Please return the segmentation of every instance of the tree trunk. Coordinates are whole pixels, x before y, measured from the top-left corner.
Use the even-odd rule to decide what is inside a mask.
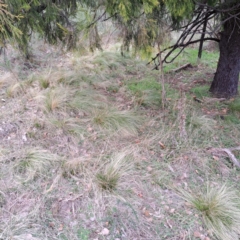
[[[207,14],[204,15],[206,16],[203,24],[203,27],[201,36],[201,40],[199,46],[198,55],[198,59],[201,59],[203,46],[205,34],[206,34],[207,22],[208,24]]]
[[[211,85],[210,90],[216,97],[220,97],[229,98],[235,96],[238,92],[238,86],[240,67],[240,31],[239,27],[240,25],[240,21],[233,18],[225,23],[223,27],[223,31],[221,33],[219,46],[220,48],[220,57],[218,63],[217,70],[215,74],[214,79]]]

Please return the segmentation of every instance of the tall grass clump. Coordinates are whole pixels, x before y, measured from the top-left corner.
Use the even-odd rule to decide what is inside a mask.
[[[224,185],[220,187],[212,187],[208,184],[206,189],[203,193],[195,194],[184,191],[181,192],[185,200],[191,204],[191,206],[198,210],[201,214],[204,222],[208,229],[214,233],[219,239],[226,240],[234,240],[238,239],[238,234],[240,234],[240,199],[238,194],[231,188]]]
[[[63,171],[63,174],[65,177],[73,175],[73,176],[78,175],[78,174],[83,172],[84,170],[84,160],[81,158],[72,158],[74,159],[70,159],[65,162],[62,167]]]
[[[27,85],[26,87],[25,82],[16,82],[16,83],[9,86],[6,90],[7,97],[12,98],[16,97],[25,93]]]
[[[53,115],[54,116],[49,116],[48,119],[49,123],[56,128],[61,129],[62,129],[65,134],[71,134],[80,137],[84,134],[85,130],[85,126],[83,126],[78,118],[70,118],[72,117],[67,118],[63,115],[58,114],[60,115],[57,117]]]
[[[91,89],[79,89],[69,103],[69,106],[73,109],[78,111],[89,112],[90,112],[97,108],[105,107],[107,104],[107,97],[103,95],[99,94]]]
[[[50,86],[50,82],[49,79],[46,79],[42,78],[40,79],[39,80],[39,84],[41,89],[46,89]]]
[[[118,133],[125,136],[134,135],[138,134],[138,129],[141,127],[142,123],[142,116],[138,115],[131,111],[120,111],[115,109],[109,108],[103,109],[96,109],[93,113],[92,120],[94,125],[98,126],[101,129],[115,133]]]
[[[204,115],[200,115],[195,112],[193,112],[189,117],[187,122],[189,127],[192,131],[196,131],[204,133],[210,133],[214,131],[214,127],[216,126],[216,122],[215,120],[208,117]]]
[[[46,150],[42,149],[34,148],[36,149],[32,149],[26,150],[26,152],[22,154],[22,155],[16,162],[13,167],[14,171],[16,174],[20,174],[20,176],[24,178],[25,181],[29,181],[34,179],[34,178],[38,176],[42,176],[48,173],[49,169],[58,159],[57,155],[53,154]]]
[[[119,185],[125,180],[128,180],[129,176],[131,176],[131,171],[132,167],[131,158],[127,153],[123,152],[122,152],[112,156],[109,162],[105,164],[101,167],[100,168],[96,175],[96,180],[99,187],[103,190],[112,191],[116,190]]]
[[[56,110],[60,110],[65,111],[71,100],[74,95],[74,90],[71,89],[66,86],[60,85],[58,87],[51,89],[45,89],[48,91],[41,92],[37,97],[36,95],[36,99],[40,100],[41,107],[47,112],[52,112]]]

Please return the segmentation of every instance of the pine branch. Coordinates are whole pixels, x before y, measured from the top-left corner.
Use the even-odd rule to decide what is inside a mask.
[[[103,16],[107,15],[106,14],[106,11],[104,11],[100,16],[95,19],[92,23],[87,26],[87,28],[89,28],[95,24],[100,20],[104,17]],[[106,19],[102,20],[105,21],[105,20]],[[95,17],[94,16],[94,18],[95,18]]]
[[[161,53],[166,52],[164,51],[170,50],[166,56],[162,59],[162,63],[170,63],[174,61],[179,54],[188,46],[192,44],[194,44],[201,41],[203,39],[198,39],[196,40],[190,41],[186,43],[176,44],[175,44],[171,46],[166,48],[160,52]],[[172,52],[179,48],[182,48],[181,51],[175,58],[174,56],[174,60],[168,61],[165,60],[172,54]],[[214,41],[218,42],[221,41],[217,38],[216,38],[206,37],[208,38],[204,38],[203,41]],[[155,57],[150,61],[146,64],[148,65],[154,62],[158,59],[159,54],[158,52]],[[154,65],[156,66],[152,69],[154,69],[158,70],[158,68],[160,65],[161,64]]]

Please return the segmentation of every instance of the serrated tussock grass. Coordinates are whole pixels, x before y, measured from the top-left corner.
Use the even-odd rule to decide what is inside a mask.
[[[102,165],[97,172],[96,177],[96,181],[99,187],[103,190],[112,191],[116,190],[121,183],[122,182],[128,179],[127,175],[131,176],[131,171],[133,167],[132,161],[132,157],[130,154],[129,156],[127,152],[121,152],[119,153],[113,154],[108,162]]]
[[[68,134],[77,136],[81,138],[81,136],[83,136],[86,130],[86,128],[83,124],[81,120],[79,118],[69,117],[63,116],[67,114],[63,114],[59,113],[56,117],[56,115],[48,115],[45,121],[50,124],[53,128],[60,129],[62,130],[64,134]]]
[[[117,134],[125,136],[137,135],[138,131],[138,129],[142,126],[143,118],[139,115],[131,111],[124,110],[120,111],[116,109],[112,108],[105,108],[101,109],[95,109],[92,113],[92,123],[99,128]]]
[[[96,170],[96,166],[98,166],[98,160],[96,157],[92,156],[80,156],[76,158],[70,158],[63,162],[62,167],[63,172],[63,176],[67,177],[71,176],[80,177],[85,179],[89,178],[88,181],[91,182],[94,177],[94,175],[93,171]]]
[[[46,91],[41,92],[34,98],[37,99],[39,102],[40,108],[44,108],[42,109],[47,112],[52,112],[57,110],[66,111],[69,104],[73,96],[75,91],[74,90],[67,87],[67,86],[60,85],[55,88],[46,89]]]
[[[205,115],[196,108],[194,108],[192,100],[187,98],[186,96],[182,96],[177,99],[174,104],[169,106],[169,120],[170,118],[172,123],[169,127],[169,132],[176,132],[175,137],[177,142],[181,144],[186,144],[194,148],[195,147],[204,146],[202,145],[211,144],[215,141],[214,137],[216,133],[217,121],[210,116]]]
[[[64,163],[62,167],[63,171],[63,176],[64,176],[68,177],[67,176],[71,175],[76,176],[74,175],[82,174],[84,170],[83,167],[84,169],[84,160],[80,158],[72,158],[74,159],[70,159],[65,162]]]
[[[49,79],[46,79],[43,78],[39,79],[39,84],[41,89],[45,89],[49,87],[50,86],[50,82]]]
[[[34,80],[34,78],[30,76],[22,78],[16,73],[13,71],[9,72],[3,72],[3,75],[1,72],[0,87],[4,87],[6,92],[6,96],[10,98],[14,98],[19,96],[23,96],[27,93],[27,89],[28,89],[33,86]]]
[[[26,197],[20,196],[18,197],[16,201],[23,203],[29,207],[27,207],[29,210],[27,218],[24,214],[24,209],[17,209],[16,207],[16,211],[15,214],[11,214],[10,211],[5,214],[4,219],[0,219],[0,238],[8,240],[12,239],[23,240],[31,239],[38,240],[43,239],[43,235],[40,229],[40,228],[29,229],[29,225],[36,224],[36,218],[38,222],[38,216],[40,213],[41,204],[37,200],[34,205],[32,199],[28,199],[27,195],[24,196]],[[38,237],[33,237],[34,235]]]
[[[24,181],[28,181],[32,180],[36,177],[41,176],[39,177],[47,176],[48,171],[52,168],[50,167],[53,166],[57,163],[56,162],[60,160],[60,157],[59,157],[55,154],[50,153],[48,150],[38,148],[35,148],[24,151],[22,154],[16,161],[13,166],[13,171],[14,169],[15,174],[19,175],[23,180]]]
[[[205,115],[200,115],[195,112],[191,112],[193,113],[189,116],[188,123],[189,129],[191,129],[191,131],[195,131],[197,129],[203,133],[207,133],[215,131],[214,130],[215,125],[216,127],[216,121],[214,119],[210,118]]]
[[[17,82],[9,86],[6,90],[6,95],[10,98],[12,98],[17,97],[17,96],[22,94],[26,92],[25,91],[26,87],[25,82]]]
[[[94,109],[99,108],[103,108],[107,106],[108,105],[108,101],[107,97],[103,95],[98,93],[90,88],[85,88],[87,89],[78,89],[75,94],[69,102],[69,106],[74,110],[91,113],[90,112],[94,111]]]
[[[198,210],[201,214],[203,218],[204,222],[209,230],[213,232],[219,239],[226,240],[231,240],[238,239],[238,234],[240,234],[240,230],[239,226],[240,222],[240,200],[239,196],[236,191],[224,184],[218,187],[214,186],[211,186],[208,184],[205,190],[200,193],[192,193],[184,191],[180,191],[184,199],[191,204],[191,206]]]

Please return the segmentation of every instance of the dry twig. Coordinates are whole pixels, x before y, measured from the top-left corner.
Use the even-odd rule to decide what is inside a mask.
[[[229,148],[211,148],[210,150],[211,152],[217,154],[215,153],[222,155],[227,155],[230,159],[234,165],[240,168],[240,164],[238,160],[232,152],[232,151],[236,150],[240,150],[240,146],[236,147],[227,149]]]
[[[189,68],[193,68],[192,64],[190,63],[186,63],[188,64],[185,64],[175,69],[169,71],[172,72],[178,72],[182,70],[185,70]]]

